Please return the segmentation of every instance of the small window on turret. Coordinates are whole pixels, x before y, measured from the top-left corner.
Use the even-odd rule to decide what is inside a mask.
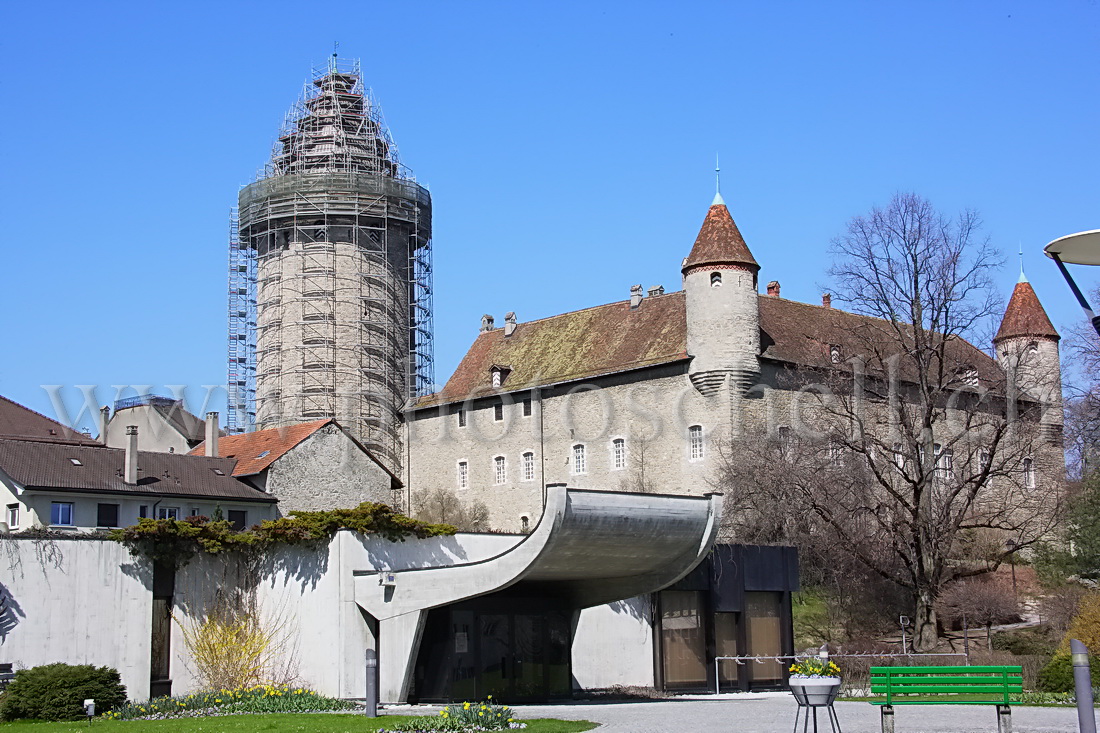
[[[1033,341],[1028,343],[1026,350],[1028,355],[1033,355],[1038,353],[1038,346],[1037,342]]]
[[[721,287],[722,283],[722,276],[720,272],[713,272],[710,276],[710,281],[711,287]]]

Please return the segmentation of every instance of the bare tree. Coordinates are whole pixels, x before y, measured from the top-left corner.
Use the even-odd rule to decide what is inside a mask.
[[[620,482],[620,490],[644,493],[652,493],[658,490],[655,481],[655,472],[652,465],[656,457],[656,447],[654,439],[644,434],[640,434],[633,437],[629,444],[627,456],[628,476]]]
[[[986,632],[987,649],[993,650],[991,635],[992,625],[1019,620],[1017,603],[1011,588],[1000,581],[987,577],[966,579],[953,583],[944,590],[940,602],[941,612],[950,620],[960,620],[967,626],[971,624],[984,627]]]
[[[469,532],[490,532],[488,507],[483,502],[475,501],[468,503],[463,502],[451,492],[440,489],[427,494],[419,503],[415,516],[422,521],[449,524],[455,527],[458,531]]]
[[[951,222],[918,195],[900,194],[887,207],[850,221],[847,233],[834,241],[833,293],[855,313],[873,318],[848,317],[838,328],[835,344],[821,344],[821,364],[788,369],[778,379],[791,397],[792,426],[735,440],[719,479],[727,495],[728,520],[736,529],[758,524],[763,519],[789,536],[793,529],[835,553],[845,553],[910,594],[916,623],[914,647],[925,651],[938,643],[936,601],[948,582],[993,571],[1009,554],[1002,537],[1012,536],[1016,552],[1046,536],[1054,522],[1057,493],[1035,492],[1021,465],[1032,454],[1041,410],[1031,401],[1017,399],[1016,388],[990,359],[966,341],[1000,313],[990,277],[1001,262],[987,241],[978,237],[979,218],[967,211]],[[784,517],[763,517],[762,512],[782,513]]]

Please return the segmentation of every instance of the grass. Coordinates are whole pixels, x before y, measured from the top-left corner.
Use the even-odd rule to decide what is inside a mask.
[[[407,716],[385,716],[370,718],[360,715],[330,714],[266,714],[174,719],[150,721],[114,721],[94,719],[90,727],[87,722],[52,723],[20,721],[0,724],[0,733],[87,733],[91,730],[103,733],[251,733],[262,731],[299,731],[311,733],[355,733],[376,731],[382,728],[390,729],[394,724],[408,720]],[[566,721],[550,719],[525,720],[527,733],[577,733],[595,728],[596,724],[585,721]]]

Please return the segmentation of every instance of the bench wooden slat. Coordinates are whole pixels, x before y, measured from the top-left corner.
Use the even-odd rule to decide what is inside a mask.
[[[980,685],[1001,684],[1006,681],[1010,684],[1022,684],[1022,676],[1010,675],[1006,677],[980,676],[971,677],[953,676],[948,677],[942,676],[908,676],[892,676],[890,680],[891,684],[926,683],[933,682],[948,685],[963,685],[976,684]],[[875,679],[872,684],[885,685],[885,679]]]
[[[1001,674],[1007,670],[1011,674],[1022,675],[1022,666],[938,666],[906,667],[899,666],[897,667],[871,667],[869,672],[873,675],[895,675],[899,673],[907,674],[918,673],[922,674],[931,673],[950,675],[955,674],[969,675],[978,674]]]
[[[1024,692],[1024,685],[1002,685],[994,686],[988,685],[965,687],[954,687],[946,685],[936,685],[930,682],[926,685],[907,685],[903,687],[897,687],[871,686],[871,692],[885,692],[889,691],[895,694],[922,694],[926,692],[946,692],[956,694],[999,694],[1003,697],[1005,686],[1011,692]]]
[[[994,701],[922,701],[914,700],[896,699],[889,702],[885,700],[869,701],[870,704],[879,706],[896,705],[935,705],[940,704],[963,705],[1019,705],[1024,703],[1018,701],[1007,701],[1002,700]]]

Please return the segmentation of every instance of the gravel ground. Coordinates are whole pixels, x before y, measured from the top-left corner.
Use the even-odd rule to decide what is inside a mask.
[[[588,720],[602,724],[597,733],[785,733],[792,730],[797,707],[789,692],[772,692],[679,697],[674,699],[639,702],[589,702],[515,707],[519,718],[551,718]],[[995,708],[991,706],[957,705],[895,706],[896,733],[986,733],[997,730]],[[1013,706],[1012,724],[1014,733],[1071,733],[1077,731],[1076,709]],[[878,708],[864,702],[836,702],[835,709],[844,733],[877,733],[880,729]],[[439,707],[401,706],[385,711],[395,713],[425,714]],[[819,731],[830,731],[827,717],[823,710],[819,715]]]

